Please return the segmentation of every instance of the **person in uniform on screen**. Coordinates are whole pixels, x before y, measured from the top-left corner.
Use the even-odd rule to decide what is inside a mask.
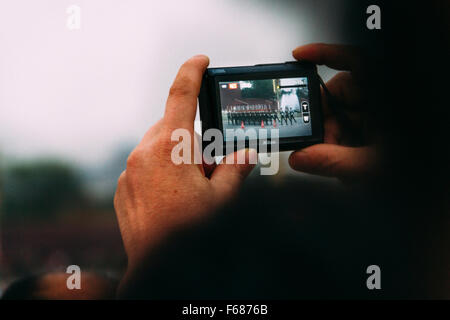
[[[289,119],[292,126],[293,124],[292,120],[293,121],[296,123],[297,123],[297,122],[295,118],[294,111],[290,108],[288,108],[289,115]]]

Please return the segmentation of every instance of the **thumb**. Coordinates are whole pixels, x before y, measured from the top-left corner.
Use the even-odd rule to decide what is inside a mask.
[[[337,177],[342,179],[360,177],[365,175],[372,169],[375,157],[375,155],[373,147],[350,147],[328,144],[318,144],[293,153],[289,156],[289,164],[294,170],[331,177]]]
[[[236,192],[244,180],[249,174],[257,163],[257,152],[253,149],[242,149],[225,157],[222,161],[221,164],[216,167],[213,172],[210,179],[214,186],[219,190],[219,194],[226,196],[230,196]]]

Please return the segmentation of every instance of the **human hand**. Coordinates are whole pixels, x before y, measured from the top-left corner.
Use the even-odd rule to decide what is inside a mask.
[[[139,265],[142,258],[166,236],[181,226],[195,222],[210,214],[219,206],[230,198],[238,189],[241,183],[254,167],[257,155],[255,150],[243,150],[227,156],[221,164],[214,168],[196,164],[174,164],[171,159],[172,149],[179,141],[171,141],[172,132],[177,129],[185,129],[190,133],[192,150],[194,153],[194,123],[197,105],[197,101],[203,74],[209,63],[208,57],[202,56],[195,56],[183,64],[169,92],[164,117],[147,132],[140,143],[129,156],[126,169],[119,178],[114,204],[128,260],[128,273]],[[224,163],[232,158],[241,160],[239,153],[244,153],[246,164],[232,164]]]
[[[340,117],[334,111],[327,95],[322,89],[322,99],[324,118],[324,144],[315,145],[292,153],[289,159],[290,166],[296,170],[309,173],[338,178],[345,181],[361,180],[367,177],[375,165],[376,152],[374,146],[361,145],[360,141],[364,140],[364,116],[365,110],[364,91],[358,80],[362,65],[362,58],[358,51],[350,46],[319,44],[309,44],[295,49],[292,54],[296,59],[309,61],[320,65],[324,64],[331,68],[339,70],[347,70],[336,74],[326,85],[338,106],[339,110],[344,118]]]

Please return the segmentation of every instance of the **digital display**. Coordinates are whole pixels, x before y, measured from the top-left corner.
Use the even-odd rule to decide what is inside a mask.
[[[234,139],[236,130],[242,130],[246,133],[249,130],[256,131],[259,137],[260,129],[266,129],[268,139],[271,135],[271,129],[278,129],[279,138],[283,138],[305,136],[311,136],[312,134],[309,92],[307,77],[299,77],[297,78],[265,79],[257,80],[227,81],[219,82],[220,100],[222,119],[223,131],[225,135],[225,141],[231,141]]]

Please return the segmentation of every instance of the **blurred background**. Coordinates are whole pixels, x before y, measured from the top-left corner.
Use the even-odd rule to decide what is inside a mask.
[[[119,276],[126,262],[112,204],[117,178],[124,169],[127,156],[150,126],[162,117],[169,88],[180,65],[191,56],[200,53],[209,55],[212,67],[274,63],[292,60],[291,52],[296,46],[312,42],[349,43],[350,39],[342,26],[347,14],[346,1],[327,0],[323,1],[200,0],[192,1],[87,0],[83,1],[47,0],[1,0],[0,5],[0,157],[0,290],[16,279],[31,273],[65,270],[68,265],[77,264],[84,270],[94,270],[114,276]],[[286,175],[296,175],[300,178],[311,178],[291,171],[287,164],[287,154],[282,154],[279,174],[270,178],[281,179]],[[73,11],[67,9],[73,5],[79,8],[79,28],[72,29],[67,23]],[[336,72],[320,66],[319,72],[326,81]],[[257,169],[249,181],[259,177]]]

